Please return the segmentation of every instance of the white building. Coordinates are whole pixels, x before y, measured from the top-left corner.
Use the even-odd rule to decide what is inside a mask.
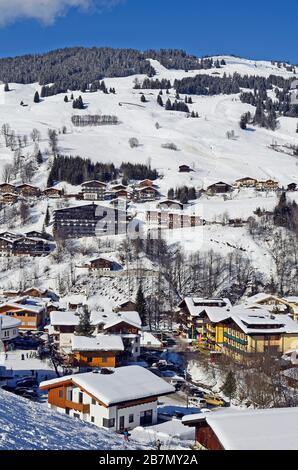
[[[18,320],[12,317],[7,316],[3,315],[0,315],[0,340],[1,340],[5,343],[10,341],[16,338],[19,334],[19,328],[21,325],[21,321]]]
[[[146,369],[139,366],[130,366],[114,369],[104,369],[100,372],[93,372],[63,377],[41,383],[40,388],[48,391],[48,406],[57,411],[82,420],[93,423],[97,426],[121,432],[125,429],[132,429],[138,426],[151,425],[157,423],[157,409],[158,397],[176,392],[172,386]]]

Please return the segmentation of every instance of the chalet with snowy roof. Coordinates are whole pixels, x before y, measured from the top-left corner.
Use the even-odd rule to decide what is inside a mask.
[[[46,240],[37,238],[33,238],[18,234],[14,234],[7,232],[0,234],[0,256],[28,256],[33,257],[46,256],[52,251],[54,247],[53,243],[50,243]]]
[[[114,261],[112,261],[103,257],[99,257],[94,259],[89,262],[89,268],[93,270],[100,270],[108,272],[112,272],[122,270],[123,268],[122,266]]]
[[[187,165],[183,164],[184,165],[180,165],[179,168],[179,172],[182,173],[188,173],[193,171],[193,169]]]
[[[256,179],[249,177],[242,177],[244,178],[237,179],[234,184],[235,187],[238,188],[252,188],[256,187],[257,181]]]
[[[58,198],[62,197],[63,193],[64,192],[60,189],[53,187],[48,187],[50,188],[46,188],[43,192],[44,196],[46,196],[48,198]]]
[[[181,203],[177,201],[169,200],[166,200],[162,201],[157,204],[157,208],[163,210],[178,210],[182,211],[184,207],[185,206]]]
[[[81,187],[82,189],[83,199],[86,200],[104,200],[105,195],[107,187],[106,183],[96,180],[91,180],[93,181],[89,181],[82,183]]]
[[[295,309],[291,302],[285,298],[281,298],[277,296],[270,294],[264,293],[262,292],[247,298],[243,305],[249,308],[256,306],[262,306],[267,309],[271,313],[283,313],[289,315],[293,318],[298,314]]]
[[[150,187],[151,187],[155,184],[154,183],[151,179],[146,179],[141,181],[140,181],[138,185],[139,188]]]
[[[137,310],[137,306],[136,302],[135,302],[131,300],[126,300],[128,301],[123,302],[113,309],[114,312],[120,312],[131,311],[135,311]]]
[[[128,186],[121,184],[117,184],[113,186],[109,189],[113,192],[118,192],[123,190],[124,191],[128,191]]]
[[[157,405],[159,397],[172,393],[176,390],[165,381],[144,368],[137,366],[129,366],[115,369],[103,369],[99,371],[63,377],[40,383],[40,388],[48,393],[48,403],[49,407],[61,413],[92,423],[97,426],[120,432],[140,426],[151,425],[157,423]]]
[[[157,200],[160,196],[160,194],[158,190],[152,186],[145,186],[147,187],[138,188],[134,190],[134,197],[135,201],[140,202]]]
[[[182,420],[183,424],[191,427],[195,427],[196,431],[196,448],[199,450],[249,450],[298,450],[298,408],[271,408],[273,409],[249,410],[241,410],[237,411],[229,410],[220,411],[215,413],[201,413],[192,415],[184,416]]]
[[[127,226],[129,219],[127,212],[112,208],[100,206],[94,203],[92,204],[82,205],[64,208],[54,211],[54,234],[56,237],[71,238],[76,238],[102,236],[110,235],[125,234],[127,230]]]
[[[44,326],[47,320],[47,309],[45,303],[37,299],[26,297],[21,297],[21,298],[0,304],[0,314],[21,322],[20,329],[25,330],[38,330]]]
[[[59,296],[53,291],[49,289],[44,289],[38,288],[33,286],[29,288],[22,291],[20,295],[37,298],[46,299],[50,299],[55,302],[59,302]]]
[[[229,193],[233,191],[233,187],[230,185],[224,182],[218,182],[216,183],[211,185],[207,187],[207,193],[212,195],[213,194],[224,194]]]
[[[270,190],[274,191],[278,189],[279,188],[279,184],[278,182],[271,179],[267,179],[269,180],[261,180],[257,181],[256,185],[256,189],[260,191],[268,191]]]
[[[41,193],[40,189],[37,187],[27,183],[23,183],[23,184],[18,185],[16,189],[17,189],[18,194],[22,195],[24,197],[39,197]]]
[[[115,368],[118,364],[118,359],[125,350],[121,336],[113,335],[98,334],[98,335],[89,337],[83,336],[73,335],[71,341],[71,347],[72,365],[81,368],[101,368],[110,367]]]
[[[0,194],[6,194],[8,193],[15,194],[17,193],[16,186],[14,184],[6,183],[1,183],[0,186]]]
[[[90,319],[91,323],[94,327],[94,335],[102,334],[107,335],[116,335],[121,338],[124,346],[124,353],[121,359],[136,358],[140,355],[140,338],[142,326],[139,314],[135,311],[111,312],[104,312],[92,311]],[[68,353],[71,349],[72,339],[76,329],[79,324],[80,320],[79,312],[75,311],[52,311],[50,314],[50,322],[54,344],[60,349]]]
[[[19,333],[19,329],[21,326],[21,321],[16,318],[11,317],[3,315],[0,315],[0,340],[2,340],[4,344],[5,348],[6,348],[8,344],[16,338],[18,337]]]

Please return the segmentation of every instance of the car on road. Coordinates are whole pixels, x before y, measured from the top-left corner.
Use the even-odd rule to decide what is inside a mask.
[[[223,407],[226,406],[226,402],[221,398],[216,396],[208,395],[204,395],[204,399],[205,399],[207,404],[211,406]]]
[[[190,397],[188,401],[189,406],[192,406],[200,408],[206,408],[206,406],[207,404],[205,399],[204,398],[194,397]]]

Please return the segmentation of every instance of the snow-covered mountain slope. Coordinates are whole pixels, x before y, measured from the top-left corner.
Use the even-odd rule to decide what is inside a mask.
[[[139,445],[133,442],[125,443],[119,435],[96,427],[78,420],[73,419],[50,410],[43,405],[33,403],[30,401],[12,394],[0,389],[0,450],[116,450],[133,450],[144,448],[144,445]]]
[[[253,107],[240,102],[238,95],[223,95],[211,97],[194,96],[190,109],[199,112],[200,119],[187,119],[184,113],[166,111],[157,104],[156,100],[159,90],[143,90],[148,102],[144,104],[140,102],[140,90],[133,90],[135,78],[142,80],[144,76],[133,76],[124,78],[113,78],[105,80],[107,86],[116,88],[116,94],[86,93],[74,92],[76,98],[80,93],[88,107],[84,111],[73,110],[72,103],[64,103],[64,94],[46,98],[40,104],[33,104],[34,91],[41,89],[38,84],[24,85],[10,84],[11,91],[4,94],[4,86],[0,85],[0,122],[8,122],[18,135],[29,134],[33,128],[39,129],[42,134],[41,149],[48,147],[47,134],[48,128],[60,129],[65,125],[68,131],[66,135],[59,135],[59,145],[61,153],[88,157],[95,161],[112,162],[117,165],[124,161],[135,163],[151,161],[152,166],[158,169],[163,178],[160,183],[162,191],[166,192],[169,187],[185,184],[202,187],[221,179],[230,183],[237,178],[248,176],[259,178],[276,178],[284,185],[293,181],[298,182],[297,159],[289,155],[279,153],[269,148],[273,140],[280,144],[298,144],[296,131],[297,119],[284,117],[279,118],[279,127],[275,132],[259,128],[254,128],[244,131],[239,128],[239,119],[241,114],[249,110],[253,112]],[[258,62],[230,57],[223,57],[228,64],[220,69],[192,71],[167,70],[156,61],[151,61],[157,72],[157,78],[178,79],[200,73],[214,74],[233,73],[267,76],[271,74],[281,75],[287,78],[294,78],[294,74],[267,62]],[[97,114],[97,113],[118,115],[121,123],[117,126],[77,128],[71,124],[71,115],[76,114]],[[13,154],[5,148],[2,140],[0,151],[0,160],[1,166],[12,160]],[[196,170],[194,173],[181,175],[177,172],[179,164],[188,164]],[[160,146],[168,142],[174,142],[180,151],[165,150]],[[136,137],[141,145],[137,148],[130,148],[128,141],[132,137]],[[35,181],[45,185],[47,173],[36,174]],[[227,130],[235,130],[236,140],[226,139]],[[32,145],[24,149],[25,153],[34,150]],[[175,93],[173,89],[169,97],[175,99]],[[28,107],[19,106],[22,100]],[[157,122],[161,125],[158,130],[155,126]]]

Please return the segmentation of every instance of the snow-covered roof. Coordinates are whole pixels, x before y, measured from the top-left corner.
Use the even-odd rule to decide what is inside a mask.
[[[263,293],[258,293],[246,299],[245,303],[243,304],[248,305],[250,305],[272,299],[278,302],[286,302],[285,299],[283,299],[271,294],[269,294],[262,292]]]
[[[184,301],[191,316],[196,317],[200,317],[205,311],[209,316],[209,312],[212,315],[222,315],[225,317],[227,312],[229,312],[232,307],[229,299],[207,299],[192,297],[187,297],[180,303],[179,307]]]
[[[21,325],[21,321],[20,321],[15,318],[4,315],[0,315],[0,330],[2,327],[2,330],[6,329],[15,328]]]
[[[78,313],[69,311],[53,311],[51,312],[50,313],[50,320],[51,326],[77,326],[79,323],[79,317]]]
[[[81,387],[100,401],[108,406],[132,400],[136,400],[149,397],[153,397],[175,392],[174,388],[164,380],[158,377],[146,369],[139,366],[128,366],[114,369],[112,374],[102,374],[93,372],[64,377],[40,383],[41,388],[46,389],[54,385],[62,383],[70,380],[75,384]]]
[[[95,326],[101,324],[105,325],[105,329],[107,329],[122,322],[125,322],[129,324],[138,328],[141,328],[141,320],[138,312],[134,311],[112,312],[104,312],[92,311],[90,318],[91,323]],[[77,326],[79,323],[79,313],[75,311],[52,311],[50,314],[50,322],[52,326]]]
[[[74,335],[72,338],[72,350],[75,351],[124,351],[124,347],[123,342],[120,336],[114,335],[101,335],[103,334],[93,337],[80,336]]]
[[[258,410],[228,411],[223,411],[219,413],[209,413],[205,415],[198,415],[197,421],[194,416],[183,419],[184,424],[192,419],[194,423],[200,420],[205,420],[212,429],[223,446],[226,450],[298,450],[298,407],[296,408],[289,408]]]
[[[291,319],[288,315],[282,314],[271,314],[265,308],[245,309],[242,306],[233,308],[231,317],[234,322],[247,334],[261,333],[265,334],[274,333],[298,333],[298,323]],[[265,326],[265,328],[261,327]]]
[[[146,331],[143,331],[141,335],[140,343],[142,347],[147,346],[149,346],[162,347],[162,342],[156,337],[151,333]]]

